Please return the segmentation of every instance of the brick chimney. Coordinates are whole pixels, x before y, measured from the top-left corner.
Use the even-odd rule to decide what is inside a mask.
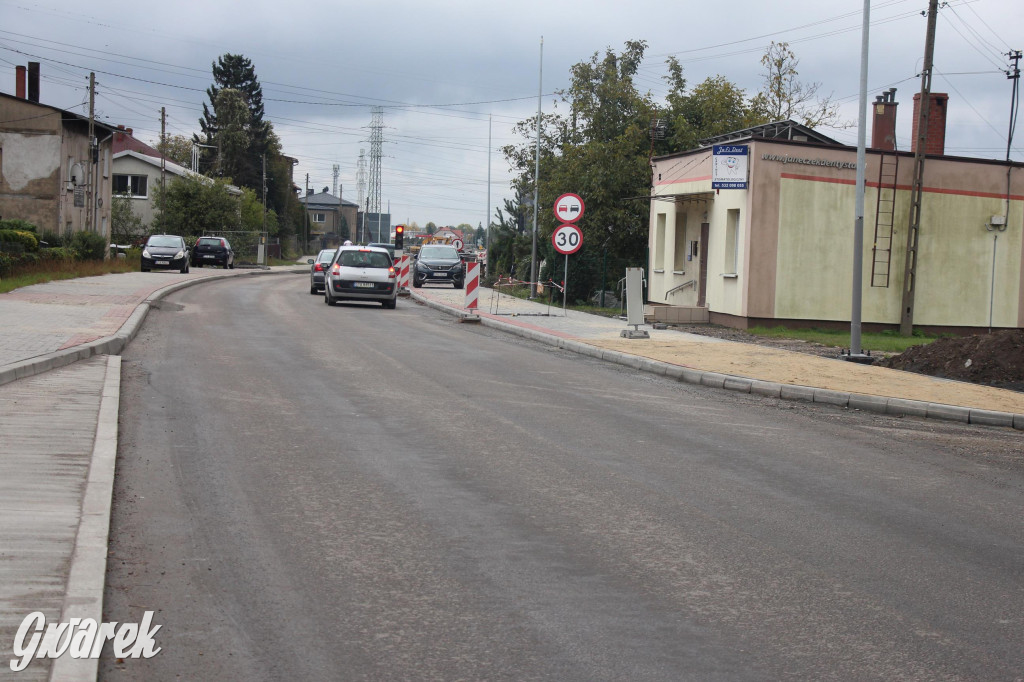
[[[924,153],[931,155],[944,155],[944,147],[947,111],[948,93],[930,93],[928,103],[928,119]],[[918,92],[914,97],[914,115],[913,124],[912,151],[917,151],[920,102],[921,96]]]
[[[871,148],[890,151],[894,151],[896,147],[896,116],[898,104],[895,100],[896,88],[892,88],[877,96],[873,106],[873,115]]]
[[[26,99],[27,70],[25,66],[17,65],[16,68],[16,96],[20,99]]]
[[[28,100],[37,103],[40,101],[40,62],[28,62]]]

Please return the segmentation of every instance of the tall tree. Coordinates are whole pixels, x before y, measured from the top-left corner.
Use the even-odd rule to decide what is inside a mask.
[[[262,89],[251,61],[244,56],[227,53],[221,56],[212,65],[214,84],[207,88],[208,103],[203,104],[203,117],[199,120],[204,140],[195,135],[195,140],[216,147],[218,136],[224,124],[219,118],[217,107],[219,93],[225,89],[238,91],[249,113],[247,128],[249,142],[244,154],[238,160],[233,177],[235,184],[258,189],[262,182],[262,156],[268,149],[272,128],[264,118],[265,113],[262,96]],[[216,167],[216,149],[204,149],[202,169],[207,172]]]
[[[821,83],[806,83],[797,80],[800,61],[786,42],[777,43],[773,41],[760,60],[764,69],[762,90],[751,100],[750,107],[754,116],[762,122],[780,121],[792,119],[811,128],[824,125],[839,127],[847,125],[840,119],[838,107],[831,94],[825,97],[818,97]]]
[[[154,148],[167,158],[176,163],[187,168],[191,168],[191,161],[193,145],[193,140],[184,135],[177,134],[168,136],[162,141],[158,141],[151,143]]]

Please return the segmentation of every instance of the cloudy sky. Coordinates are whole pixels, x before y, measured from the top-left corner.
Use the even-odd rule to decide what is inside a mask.
[[[41,102],[87,114],[89,71],[97,76],[97,115],[105,122],[134,128],[136,137],[148,142],[158,139],[160,107],[167,107],[169,134],[196,133],[214,59],[227,52],[251,58],[263,87],[266,115],[281,138],[285,153],[299,159],[295,180],[318,190],[334,186],[333,167],[338,165],[342,197],[357,200],[357,164],[361,149],[369,156],[371,106],[385,107],[381,197],[398,222],[478,225],[487,219],[489,165],[491,215],[509,193],[509,171],[499,148],[516,141],[513,124],[536,114],[539,91],[545,112],[552,111],[556,90],[567,87],[570,66],[608,48],[620,51],[627,40],[646,40],[649,49],[637,85],[663,98],[666,55],[676,55],[691,86],[720,73],[752,95],[762,87],[760,57],[771,41],[787,41],[800,59],[799,80],[818,83],[842,103],[844,118],[856,121],[863,3],[855,0],[741,0],[710,2],[524,0],[514,3],[456,0],[280,3],[267,1],[69,2],[54,0],[0,0],[0,73],[0,92],[15,93],[15,65],[41,61]],[[1011,97],[1008,51],[1024,48],[1024,3],[1019,0],[951,0],[939,11],[933,91],[949,93],[947,154],[1005,159]],[[912,96],[919,90],[928,0],[872,0],[869,98],[890,87],[897,87],[899,148],[910,148]],[[821,131],[849,144],[856,144],[856,128]],[[1024,132],[1015,138],[1012,159],[1024,161]]]

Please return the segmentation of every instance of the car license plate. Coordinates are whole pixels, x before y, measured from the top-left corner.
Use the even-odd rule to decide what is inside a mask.
[[[205,254],[207,255],[203,255],[203,258],[215,258],[215,255],[209,254]]]
[[[358,288],[372,288],[375,286],[374,283],[368,282],[356,282],[355,285]]]
[[[159,261],[155,261],[155,264],[160,265],[169,265],[170,263],[170,261],[161,261],[157,260]]]
[[[434,272],[434,277],[437,278],[445,278],[449,275],[448,274],[447,272]]]

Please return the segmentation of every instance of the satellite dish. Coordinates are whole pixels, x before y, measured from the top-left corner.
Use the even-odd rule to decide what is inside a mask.
[[[69,180],[71,184],[77,186],[85,183],[85,173],[82,164],[78,163],[74,163],[69,170]]]

